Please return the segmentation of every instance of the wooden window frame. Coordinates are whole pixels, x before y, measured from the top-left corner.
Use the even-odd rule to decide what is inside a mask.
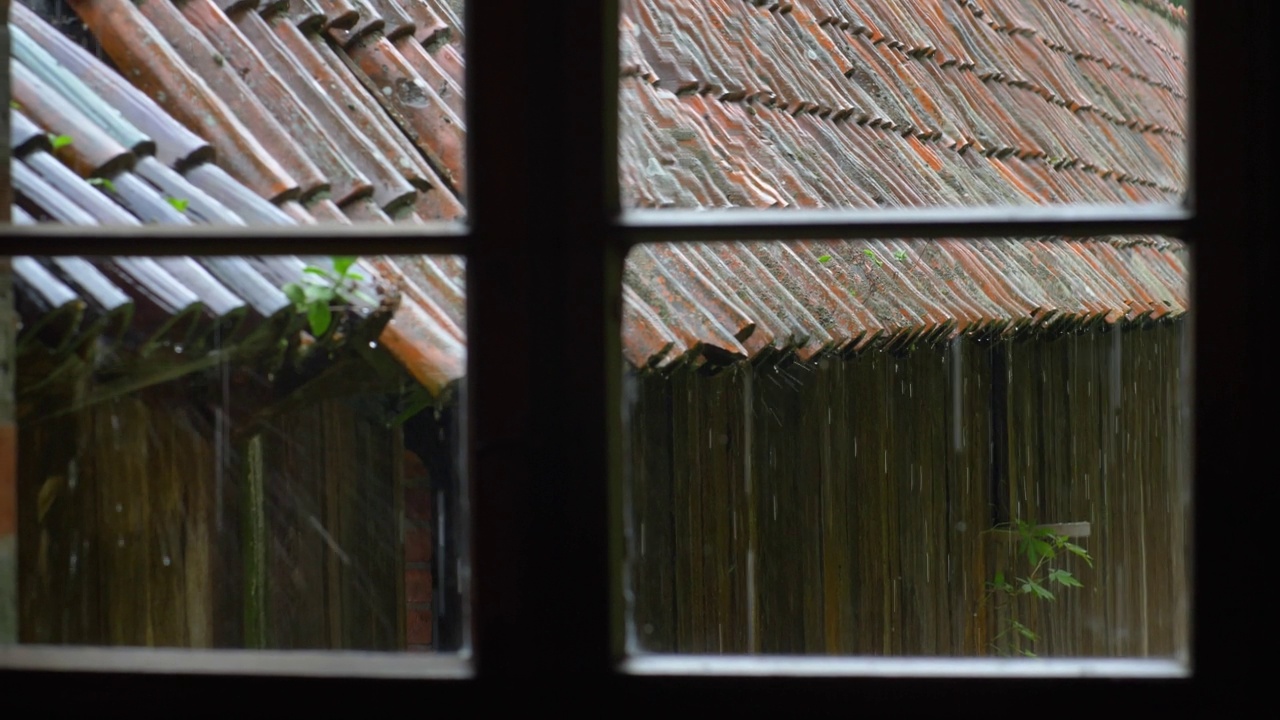
[[[283,700],[291,712],[403,700],[426,711],[603,701],[616,710],[667,711],[697,707],[721,711],[822,708],[952,711],[967,707],[986,713],[1035,707],[1108,710],[1118,701],[1177,711],[1248,689],[1258,643],[1270,614],[1241,583],[1265,584],[1266,569],[1248,549],[1261,540],[1264,481],[1251,470],[1262,459],[1263,425],[1248,421],[1270,398],[1261,359],[1265,272],[1276,264],[1267,229],[1274,220],[1276,149],[1265,116],[1275,71],[1266,50],[1277,13],[1273,3],[1210,3],[1191,24],[1192,189],[1185,207],[1061,208],[737,213],[620,212],[617,167],[617,0],[563,3],[481,0],[467,4],[469,225],[367,233],[326,227],[273,233],[257,228],[230,237],[215,229],[82,234],[71,228],[7,229],[0,254],[119,254],[320,253],[445,252],[466,254],[469,340],[466,428],[472,522],[471,648],[461,658],[361,657],[348,653],[277,654],[190,651],[26,648],[0,649],[0,685],[10,689],[1,702],[99,710],[105,700],[142,708],[248,710],[256,689]],[[621,426],[621,274],[626,251],[635,242],[889,236],[1089,235],[1104,232],[1164,233],[1188,239],[1193,257],[1194,379],[1192,646],[1189,673],[1114,667],[1046,662],[1039,671],[1009,672],[1009,667],[839,659],[730,659],[702,662],[627,659],[622,653],[620,450]],[[533,694],[502,692],[517,684]]]

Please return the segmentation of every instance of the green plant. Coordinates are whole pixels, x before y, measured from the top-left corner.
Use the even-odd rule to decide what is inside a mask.
[[[336,256],[331,258],[331,268],[327,269],[311,265],[304,267],[302,281],[289,283],[282,288],[297,310],[306,314],[312,334],[317,337],[324,335],[330,328],[334,309],[351,305],[358,299],[371,303],[376,302],[356,287],[356,283],[365,279],[362,275],[352,270],[357,258],[353,256]]]
[[[68,135],[62,134],[57,135],[50,133],[48,136],[52,149],[57,150],[70,145],[73,143],[72,137]]]
[[[818,262],[822,264],[826,264],[832,260],[832,256],[828,254],[824,254],[818,258]]]
[[[1055,602],[1054,586],[1060,591],[1075,588],[1083,588],[1083,584],[1069,571],[1053,565],[1063,552],[1078,556],[1092,568],[1092,558],[1084,548],[1070,541],[1068,536],[1058,533],[1053,527],[1018,520],[992,528],[992,532],[1002,533],[1015,543],[1013,559],[1017,563],[1025,558],[1024,574],[996,572],[993,580],[987,583],[986,599],[998,598],[997,610],[1007,611],[1007,621],[1004,628],[992,639],[992,647],[1003,654],[999,640],[1015,634],[1032,643],[1039,641],[1039,635],[1030,627],[1018,620],[1015,610],[1018,597],[1027,596],[1039,601]],[[1029,657],[1037,656],[1031,649],[1021,648],[1018,652]]]
[[[874,250],[868,248],[863,250],[863,254],[868,258],[872,260],[877,266],[882,266],[882,262]]]
[[[87,181],[90,185],[103,188],[111,192],[117,192],[114,184],[110,179],[101,177],[90,177]]]
[[[179,212],[186,212],[189,205],[189,200],[170,197],[166,197],[166,201],[175,209]]]
[[[900,261],[905,262],[908,256],[907,251],[903,250],[899,250],[894,253],[896,259]]]

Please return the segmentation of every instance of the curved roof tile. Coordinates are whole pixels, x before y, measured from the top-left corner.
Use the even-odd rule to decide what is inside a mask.
[[[1162,0],[1015,0],[869,1],[624,0],[620,24],[621,183],[631,207],[852,207],[995,204],[1168,202],[1180,198],[1186,182],[1186,13]],[[17,4],[12,12],[18,60],[36,62],[56,112],[14,117],[16,219],[85,223],[154,221],[243,223],[408,222],[464,216],[463,27],[447,0],[304,0],[287,4],[240,0],[202,0],[137,7],[125,0],[84,0],[73,4],[122,70],[118,75]],[[977,334],[1068,331],[1098,324],[1154,322],[1187,312],[1187,257],[1180,243],[1157,238],[1098,238],[1090,240],[887,240],[642,246],[630,258],[624,286],[624,355],[635,368],[846,353]],[[250,319],[278,315],[290,306],[280,289],[305,263],[297,258],[207,258],[194,265],[118,259],[88,266],[144,311],[133,324],[170,325],[175,317],[217,319],[239,306]],[[438,392],[464,373],[463,263],[455,258],[370,258],[365,263],[387,292],[382,308],[397,307],[379,339],[426,387]],[[79,141],[58,150],[60,165],[41,136],[70,119]],[[65,281],[49,276],[87,299],[88,285]],[[57,286],[32,269],[47,296]],[[183,195],[182,213],[160,206]],[[173,271],[205,292],[190,293]]]

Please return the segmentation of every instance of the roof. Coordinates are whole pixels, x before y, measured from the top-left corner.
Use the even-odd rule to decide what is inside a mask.
[[[1030,4],[1007,0],[917,2],[624,0],[621,22],[621,176],[624,198],[634,207],[840,207],[1177,201],[1185,188],[1185,13],[1160,0],[1059,0]],[[463,28],[445,0],[305,0],[288,4],[238,0],[188,0],[182,3],[96,0],[72,3],[119,73],[76,46],[19,4],[13,8],[15,221],[227,223],[400,222],[464,216]],[[629,259],[624,291],[624,355],[637,368],[796,354],[802,359],[972,333],[1060,332],[1093,324],[1132,324],[1178,317],[1187,310],[1186,253],[1180,242],[1127,236],[1086,240],[797,243],[642,246]],[[303,259],[139,260],[147,271],[98,267],[108,283],[74,278],[62,263],[23,261],[14,268],[24,297],[41,298],[28,312],[49,314],[59,299],[101,308],[149,302],[155,287],[180,288],[158,312],[117,318],[117,325],[187,314],[213,320],[237,312],[253,320],[289,309],[279,286],[298,276]],[[464,373],[463,264],[455,259],[365,258],[364,267],[385,291],[378,340],[429,389],[437,392]],[[97,326],[64,320],[67,347]],[[49,137],[73,140],[55,149]]]

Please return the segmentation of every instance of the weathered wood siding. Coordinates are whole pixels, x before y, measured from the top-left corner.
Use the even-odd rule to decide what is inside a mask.
[[[629,590],[637,647],[653,651],[942,655],[977,655],[1020,650],[999,632],[1010,613],[1043,636],[1033,649],[1041,655],[1171,655],[1186,647],[1186,398],[1182,367],[1187,351],[1182,323],[1165,323],[1139,329],[1069,335],[1058,339],[994,343],[962,340],[897,356],[879,353],[809,364],[740,366],[712,375],[686,368],[665,376],[649,373],[629,377]],[[1078,576],[1086,587],[1061,593],[1058,602],[1025,602],[999,611],[984,589],[997,570],[1009,568],[1010,544],[988,529],[1011,518],[1040,523],[1088,521],[1093,535],[1080,541],[1096,558],[1093,570],[1073,558],[1058,563]]]
[[[384,397],[323,400],[279,417],[254,437],[241,437],[182,382],[156,386],[70,413],[36,415],[19,424],[20,641],[24,642],[153,646],[396,649],[403,647],[403,565],[399,464],[403,455],[397,429],[387,428]],[[65,387],[63,396],[45,395],[48,407],[70,407],[75,388]]]

